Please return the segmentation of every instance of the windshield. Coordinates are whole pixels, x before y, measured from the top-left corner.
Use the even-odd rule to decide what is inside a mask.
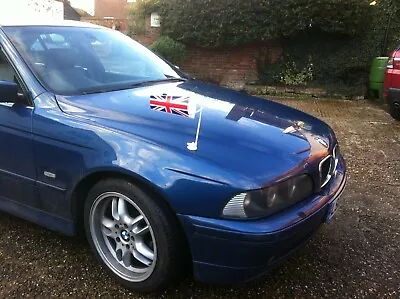
[[[34,27],[4,27],[5,32],[38,79],[48,90],[61,95],[74,95],[109,91],[129,88],[139,84],[181,78],[176,70],[156,55],[130,38],[118,32],[107,29],[90,28],[33,26]]]

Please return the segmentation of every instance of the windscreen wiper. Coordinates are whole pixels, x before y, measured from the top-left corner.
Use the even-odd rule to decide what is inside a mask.
[[[180,78],[173,77],[169,78],[166,78],[157,80],[153,80],[135,83],[129,84],[125,84],[120,86],[108,87],[101,88],[97,87],[91,88],[80,92],[80,94],[84,95],[91,94],[102,93],[116,91],[133,88],[135,88],[154,85],[159,84],[171,82],[184,82],[188,80],[189,79],[184,78]]]
[[[136,87],[149,86],[157,84],[167,83],[172,82],[184,82],[188,80],[189,79],[184,78],[180,78],[172,77],[171,78],[167,78],[163,79],[146,81],[132,84],[132,85],[129,86],[133,88]]]

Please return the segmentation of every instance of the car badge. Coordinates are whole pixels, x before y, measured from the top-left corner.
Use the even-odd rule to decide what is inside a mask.
[[[44,171],[44,176],[54,179],[56,178],[56,174],[53,173],[48,171]]]

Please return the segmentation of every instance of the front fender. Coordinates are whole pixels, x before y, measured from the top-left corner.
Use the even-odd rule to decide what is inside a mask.
[[[201,160],[192,152],[168,148],[129,133],[106,127],[95,121],[63,112],[49,94],[45,94],[36,100],[36,105],[33,118],[34,148],[42,198],[39,204],[50,212],[65,218],[72,218],[72,211],[66,208],[77,185],[88,176],[94,173],[104,171],[122,173],[143,181],[166,199],[170,205],[177,213],[195,215],[206,217],[218,217],[223,206],[233,194],[246,189],[254,189],[259,188],[248,179],[235,172],[229,172],[208,161]],[[45,176],[46,171],[53,173],[54,177]],[[47,198],[57,198],[50,203]]]
[[[254,189],[258,187],[236,173],[228,173],[206,161],[202,161],[192,157],[178,154],[174,152],[156,145],[147,143],[125,134],[113,133],[111,139],[104,137],[107,144],[113,148],[113,160],[105,159],[87,168],[85,174],[74,182],[74,186],[87,177],[100,172],[123,174],[143,183],[151,188],[165,199],[175,212],[206,217],[219,217],[222,208],[233,195],[245,189]],[[104,157],[111,156],[104,151],[100,155]],[[71,191],[76,188],[72,187]]]

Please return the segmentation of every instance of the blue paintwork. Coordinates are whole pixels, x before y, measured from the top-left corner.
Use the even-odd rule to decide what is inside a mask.
[[[318,195],[311,197],[287,209],[283,213],[279,213],[265,219],[260,219],[255,221],[241,222],[229,220],[207,218],[195,216],[178,215],[189,237],[193,259],[195,277],[200,280],[208,282],[221,281],[232,283],[247,281],[263,274],[275,266],[307,241],[326,219],[328,204],[340,196],[346,185],[345,163],[341,158],[337,172],[329,185],[322,190]]]
[[[345,181],[345,163],[340,159],[338,175],[322,190],[315,186],[315,195],[285,211],[264,219],[241,221],[222,219],[221,212],[228,200],[235,194],[268,186],[298,174],[307,173],[318,183],[319,178],[318,163],[332,151],[337,142],[334,134],[329,126],[312,116],[279,104],[197,81],[166,83],[120,91],[68,97],[55,95],[45,90],[36,79],[0,30],[0,42],[26,86],[30,96],[29,104],[0,104],[0,209],[67,234],[74,234],[76,221],[72,194],[78,184],[91,174],[107,171],[128,175],[146,184],[163,197],[177,214],[186,232],[191,247],[196,278],[208,281],[224,280],[241,281],[261,274],[276,261],[302,243],[322,222],[326,214],[328,203],[342,191]],[[187,151],[186,144],[194,140],[198,117],[193,119],[151,110],[149,104],[149,96],[164,94],[188,96],[204,109],[198,151]],[[297,121],[302,121],[308,129],[296,135],[281,132]],[[328,149],[317,142],[316,137],[327,141]],[[44,175],[45,171],[57,174],[55,179]],[[255,260],[262,256],[262,262]]]

